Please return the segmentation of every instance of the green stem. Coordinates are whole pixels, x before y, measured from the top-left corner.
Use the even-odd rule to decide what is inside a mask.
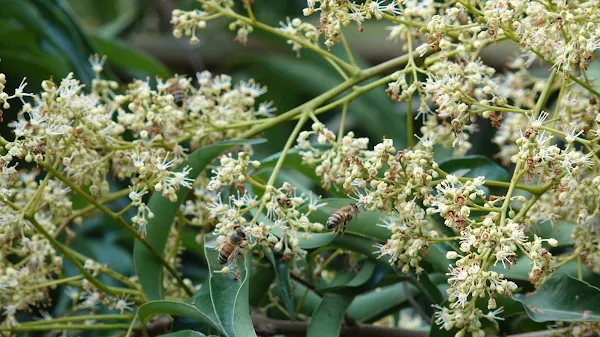
[[[532,186],[519,184],[515,184],[515,188],[529,192],[533,194],[538,195],[543,194],[547,190],[546,186]],[[490,180],[485,180],[484,183],[485,186],[496,187],[508,188],[512,185],[506,182]],[[448,177],[448,173],[438,168],[436,170],[442,178]],[[475,178],[461,177],[457,177],[458,180],[462,182],[473,181]],[[444,180],[434,180],[429,183],[432,185],[436,185]]]
[[[341,115],[340,126],[338,132],[338,137],[337,141],[338,145],[341,144],[343,136],[344,136],[344,129],[347,112],[349,104],[349,101],[343,102],[343,106]]]
[[[539,199],[541,195],[534,194],[533,196],[519,212],[513,219],[514,222],[518,222],[521,218],[525,216],[526,214],[531,208]]]
[[[52,286],[79,280],[85,277],[82,276],[84,275],[77,275],[75,276],[69,277],[67,278],[54,280],[42,283],[39,283],[34,286],[30,287],[25,287],[25,289],[30,290],[40,289]]]
[[[319,266],[315,273],[315,274],[318,278],[320,274],[337,256],[339,256],[343,251],[342,249],[338,249],[333,253],[325,260],[323,264]]]
[[[273,185],[282,166],[288,151],[292,146],[296,140],[303,126],[309,117],[310,113],[310,110],[305,110],[288,139],[284,147],[281,152],[280,156],[267,182],[266,187],[267,188]],[[263,209],[265,205],[267,200],[263,197],[261,203],[252,221],[253,223],[257,220]]]
[[[458,236],[453,236],[455,237],[446,237],[442,238],[434,239],[427,240],[428,243],[433,244],[445,242],[460,240],[462,238]]]
[[[359,73],[324,93],[314,98],[307,102],[273,118],[268,119],[264,122],[252,128],[238,137],[241,139],[246,139],[251,138],[272,127],[283,122],[294,118],[307,108],[312,110],[337,96],[353,86],[379,74],[394,68],[404,65],[408,62],[408,55],[403,55],[369,68],[360,71]],[[360,93],[352,93],[347,96],[356,97]],[[315,109],[316,114],[320,109]],[[365,86],[369,88],[370,84]]]
[[[576,255],[577,267],[577,272],[578,278],[579,280],[583,280],[583,267],[582,258],[580,254],[578,254]]]
[[[537,118],[545,105],[552,91],[553,84],[558,70],[554,68],[551,73],[542,92],[541,93],[532,112],[533,118]]]
[[[358,68],[347,63],[338,57],[305,40],[299,38],[295,36],[288,35],[271,26],[241,15],[229,9],[225,9],[217,5],[207,2],[202,1],[206,6],[221,13],[226,16],[236,20],[239,20],[253,26],[268,32],[273,35],[281,37],[299,44],[303,47],[317,53],[325,58],[331,59],[341,67],[349,74],[353,74],[357,72]]]
[[[556,270],[573,260],[576,259],[579,254],[576,252],[573,253],[566,258],[562,260],[562,261],[551,267],[552,269]]]
[[[47,331],[60,330],[58,331],[67,330],[120,330],[120,329],[124,330],[129,328],[129,324],[57,324],[53,325],[47,325],[25,326],[21,325],[12,327],[5,327],[7,326],[0,327],[0,331],[20,332],[31,331]]]
[[[514,191],[516,185],[519,180],[524,172],[522,169],[523,162],[519,160],[516,165],[509,187],[509,188],[502,206],[500,223],[498,227],[504,227],[506,219],[508,208],[511,202],[511,198]]]
[[[256,21],[256,19],[251,6],[251,0],[244,0],[243,2],[249,18],[255,23]]]
[[[95,210],[96,210],[96,206],[92,204],[73,212],[65,221],[64,220],[55,232],[55,237],[59,235],[64,229],[68,224],[78,217],[83,216]],[[120,198],[128,195],[130,190],[127,188],[110,194],[106,196],[98,201],[99,203],[104,204],[116,200]]]
[[[41,166],[61,181],[71,188],[71,190],[82,196],[85,199],[92,204],[99,210],[104,213],[110,218],[114,220],[127,231],[136,239],[140,241],[168,271],[176,280],[180,287],[182,287],[190,297],[193,293],[192,290],[186,285],[173,267],[163,258],[162,254],[160,254],[144,239],[141,236],[137,231],[123,220],[124,219],[111,211],[105,206],[88,194],[84,192],[81,188],[65,177],[53,167],[44,163],[40,163]]]
[[[26,322],[20,323],[20,326],[35,326],[51,324],[57,323],[72,322],[90,320],[130,320],[134,318],[134,316],[130,314],[95,314],[93,315],[85,315],[77,316],[61,317],[55,318],[48,320],[42,320]]]
[[[129,326],[125,335],[125,337],[129,337],[132,331],[136,321],[138,320],[138,315],[137,312],[134,318],[131,322]]]
[[[117,291],[122,292],[144,297],[145,296],[141,291],[139,284],[135,283],[130,280],[125,276],[113,270],[106,266],[101,268],[101,272],[115,279],[128,286],[133,289],[118,288],[114,287],[108,287],[118,289]],[[89,258],[70,248],[64,245],[63,244],[63,248],[68,251],[76,258],[81,262],[85,262]],[[133,300],[140,305],[139,301]]]
[[[54,248],[61,252],[81,273],[85,279],[86,279],[91,283],[98,289],[104,292],[116,297],[118,294],[114,292],[108,287],[101,282],[96,279],[92,274],[87,271],[84,267],[72,253],[69,250],[65,249],[63,245],[59,242],[36,220],[34,216],[29,216],[25,215],[25,217],[34,227],[34,228],[48,240]]]
[[[351,50],[347,41],[344,34],[341,31],[340,33],[341,41],[349,61],[352,66],[356,67],[356,63]]]

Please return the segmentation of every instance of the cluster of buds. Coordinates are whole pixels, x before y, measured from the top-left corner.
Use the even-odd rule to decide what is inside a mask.
[[[176,38],[180,38],[184,36],[190,37],[190,43],[194,45],[199,43],[200,41],[196,34],[196,29],[202,29],[206,27],[206,22],[208,13],[197,9],[190,11],[183,11],[179,9],[175,9],[172,13],[172,18],[170,22],[174,27],[173,34]]]
[[[391,238],[384,244],[377,244],[375,253],[379,254],[378,258],[388,255],[390,264],[395,265],[404,273],[408,273],[411,268],[417,273],[423,272],[423,268],[419,265],[429,246],[428,240],[438,238],[439,234],[434,230],[429,229],[429,223],[426,219],[426,212],[414,201],[407,201],[409,202],[397,203],[396,208],[403,211],[392,217],[379,226],[387,228],[391,233]]]
[[[362,4],[357,4],[353,2],[322,0],[310,0],[307,7],[303,10],[304,16],[309,16],[318,11],[321,12],[319,22],[321,32],[324,32],[325,38],[325,44],[328,48],[341,42],[341,31],[342,27],[347,26],[354,21],[362,32],[362,25],[366,20],[374,18],[378,20],[382,19],[384,15],[390,15],[392,16],[400,14],[399,1],[393,0],[387,3],[384,1],[373,1]]]
[[[292,50],[296,52],[297,56],[300,56],[300,51],[302,48],[302,44],[297,41],[303,41],[310,44],[317,45],[319,37],[319,32],[317,28],[313,25],[304,22],[298,18],[295,18],[291,20],[288,17],[286,23],[280,21],[280,28],[276,29],[290,37],[296,38],[287,40],[287,43],[292,45]]]
[[[352,132],[347,133],[339,142],[335,134],[321,123],[314,123],[312,126],[312,131],[304,131],[299,134],[296,147],[300,150],[303,162],[312,165],[317,165],[315,171],[317,175],[322,177],[322,186],[327,189],[333,184],[340,185],[349,190],[355,178],[362,174],[364,167],[353,167],[355,162],[361,160],[359,155],[361,151],[366,149],[368,145],[368,138],[355,138],[354,133]],[[309,140],[310,135],[317,135],[317,142],[321,147],[314,147]]]

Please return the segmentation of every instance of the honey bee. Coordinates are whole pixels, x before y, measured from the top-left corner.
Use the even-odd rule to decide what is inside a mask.
[[[169,85],[167,90],[169,94],[173,95],[174,98],[174,102],[178,107],[182,107],[184,102],[185,96],[185,88],[181,86],[178,79],[169,79],[167,82]]]
[[[277,198],[277,201],[280,206],[284,208],[290,208],[292,205],[292,201],[290,199],[286,198]]]
[[[336,234],[339,230],[341,225],[343,225],[341,230],[342,236],[343,236],[347,226],[348,222],[356,218],[359,212],[359,206],[355,203],[349,203],[351,204],[342,207],[337,210],[328,218],[326,226],[328,230],[335,229]]]
[[[221,246],[219,250],[218,260],[221,265],[223,265],[229,262],[231,264],[235,264],[235,260],[236,260],[240,253],[240,247],[246,239],[246,235],[244,231],[240,227],[236,227],[234,235],[233,233]],[[205,245],[210,248],[216,248],[216,241],[214,240]]]

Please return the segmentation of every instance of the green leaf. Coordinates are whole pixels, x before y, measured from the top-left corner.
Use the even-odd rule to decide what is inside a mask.
[[[300,283],[293,281],[292,284],[292,289],[294,294],[294,298],[297,303],[301,303],[298,312],[302,313],[306,315],[311,315],[321,303],[322,299],[317,293]]]
[[[589,76],[596,79],[595,90],[600,91],[600,80],[600,52],[596,50],[595,54],[595,58],[593,62],[589,65],[587,72],[588,76]]]
[[[251,257],[248,253],[241,267],[239,261],[236,264],[237,271],[231,270],[232,273],[239,273],[237,281],[221,273],[215,273],[215,271],[220,271],[222,268],[218,261],[218,251],[205,247],[205,253],[209,267],[210,275],[209,281],[211,298],[214,310],[224,333],[228,337],[243,337],[247,336],[256,337],[250,316],[249,299],[249,285],[247,267]]]
[[[182,187],[177,193],[177,201],[173,202],[163,197],[160,192],[153,193],[148,204],[149,209],[155,214],[154,218],[150,219],[146,227],[147,233],[145,240],[161,255],[164,250],[173,221],[181,204],[186,198],[190,190]],[[134,263],[135,271],[144,292],[150,299],[163,299],[163,267],[148,248],[136,239],[134,246]],[[187,160],[174,171],[180,171],[188,165],[191,169],[188,178],[195,179],[211,161],[224,151],[235,146],[247,144],[257,144],[265,140],[233,140],[212,144],[201,148],[190,154]]]
[[[307,337],[338,337],[340,334],[341,328],[346,310],[352,302],[354,298],[354,295],[341,294],[335,293],[328,293],[323,297],[322,301],[313,314],[307,332]]]
[[[335,233],[329,232],[327,233],[311,233],[304,239],[302,234],[298,236],[299,243],[299,247],[303,249],[313,249],[325,246],[334,240],[336,236]],[[273,226],[271,229],[271,233],[280,239],[282,236],[282,232],[281,228]]]
[[[361,127],[367,132],[371,139],[380,139],[384,136],[394,140],[394,144],[399,148],[404,148],[406,143],[406,119],[395,110],[396,105],[383,94],[383,88],[379,88],[379,93],[375,90],[353,100],[349,106],[348,115],[359,121]],[[260,66],[270,74],[275,73],[285,78],[288,83],[296,83],[297,92],[306,94],[314,97],[338,85],[343,78],[322,60],[310,62],[306,59],[300,64],[295,58],[287,56],[260,57]],[[348,90],[343,94],[348,94],[352,90]],[[246,61],[259,63],[250,59]],[[376,79],[373,79],[364,83],[367,83]]]
[[[282,186],[283,182],[287,182],[298,189],[296,191],[298,195],[303,193],[308,196],[311,192],[310,180],[299,173],[292,170],[288,171],[282,169],[278,174],[273,185],[276,186]],[[252,178],[266,186],[269,178],[273,171],[273,167],[265,167],[259,169],[252,174]],[[264,193],[264,189],[253,185],[252,189],[256,196],[260,198]]]
[[[530,238],[532,238],[534,234],[540,237],[545,238],[553,238],[557,240],[559,247],[572,246],[575,242],[571,235],[576,225],[573,223],[562,221],[557,222],[554,224],[550,221],[539,221],[536,226],[534,226],[530,232]]]
[[[373,261],[367,260],[358,272],[349,271],[349,270],[338,273],[334,279],[330,283],[325,286],[318,288],[317,290],[325,292],[333,292],[346,291],[350,288],[357,288],[363,285],[368,282],[375,271],[376,263]]]
[[[286,154],[286,156],[283,162],[283,167],[288,167],[293,169],[314,181],[319,187],[321,184],[320,178],[315,174],[315,168],[302,162],[302,158],[300,154],[300,150],[296,148],[291,148]],[[260,167],[275,167],[275,166],[281,155],[281,152],[275,153],[261,160],[261,163]],[[329,147],[316,147],[322,150],[324,150]]]
[[[347,310],[348,314],[359,322],[366,322],[378,317],[382,314],[400,306],[408,300],[407,294],[404,291],[404,285],[401,282],[374,290],[357,296]],[[420,291],[412,285],[406,285],[410,293],[413,296],[417,295]]]
[[[196,241],[196,237],[198,233],[198,229],[194,230],[184,228],[181,237],[182,246],[184,247],[186,251],[191,252],[199,256],[204,258],[204,253],[203,246],[199,245]]]
[[[321,187],[322,185],[321,177],[317,176],[315,172],[315,167],[302,163],[302,159],[299,153],[300,150],[296,148],[292,148],[287,153],[283,163],[283,167],[292,169],[301,174],[312,181],[316,186]],[[275,167],[276,164],[281,155],[280,151],[261,160],[261,169]],[[337,190],[333,188],[327,192],[335,196],[341,197],[345,197],[345,192],[342,190]],[[319,149],[325,150],[331,146],[314,146]]]
[[[275,272],[277,284],[279,291],[280,296],[281,296],[288,314],[288,317],[293,317],[295,308],[294,304],[294,300],[292,295],[290,277],[290,264],[286,262],[281,259],[276,259],[271,250],[265,250],[265,256],[273,266]]]
[[[216,315],[213,307],[212,302],[210,291],[210,287],[208,282],[204,282],[199,290],[189,299],[185,302],[195,307],[199,311],[211,322],[210,325],[214,327],[219,327],[219,330],[221,330],[220,326],[219,321]]]
[[[268,290],[271,284],[275,281],[276,277],[274,270],[268,266],[264,266],[260,264],[260,259],[254,257],[254,259],[250,265],[249,271],[250,275],[250,282],[252,290],[249,296],[249,302],[251,306],[260,306],[266,298],[268,301]]]
[[[171,333],[161,335],[161,336],[166,337],[206,337],[206,335],[202,333],[196,331],[190,330],[181,330],[183,331],[179,331]]]
[[[426,294],[433,303],[440,305],[444,300],[444,296],[440,290],[438,286],[433,283],[426,272],[422,272],[421,274],[414,276],[409,279],[411,283],[421,290],[425,294]]]
[[[539,288],[534,292],[527,295],[519,294],[515,295],[515,299],[522,302],[529,317],[536,322],[558,321],[571,322],[600,322],[600,289],[589,284],[567,275],[559,277],[553,277],[548,280]]]
[[[494,271],[500,274],[503,274],[505,278],[509,279],[526,281],[530,280],[528,275],[532,267],[529,258],[525,256],[521,256],[514,265],[510,266],[510,269],[505,268],[501,263],[490,267],[490,271]],[[577,276],[577,261],[572,261],[562,266],[554,272],[553,278],[563,275],[568,275]],[[583,278],[586,280],[595,278],[595,275],[587,268],[583,268]]]
[[[57,50],[69,60],[78,78],[85,83],[90,83],[94,76],[90,65],[88,61],[88,57],[95,52],[93,47],[84,32],[84,30],[74,18],[74,15],[68,5],[64,0],[51,0],[47,1],[32,1],[30,3],[37,7],[40,14],[39,21],[36,25],[40,28],[45,39]]]
[[[389,230],[376,224],[384,223],[380,220],[387,214],[374,211],[366,211],[362,209],[356,218],[348,223],[346,230],[346,234],[352,234],[363,237],[372,238],[381,241],[385,241],[392,236]],[[329,198],[321,200],[328,205],[321,207],[316,211],[311,213],[309,219],[313,222],[317,222],[322,224],[326,224],[329,217],[339,208],[348,204],[353,201],[352,199],[342,198]]]
[[[451,261],[446,258],[446,254],[449,249],[442,243],[430,245],[428,249],[427,254],[424,258],[424,260],[433,266],[437,271],[442,272],[447,272],[449,267],[452,263]]]
[[[164,300],[160,300],[156,301],[152,301],[142,304],[138,309],[138,316],[142,324],[146,324],[151,317],[161,314],[166,314],[185,317],[193,319],[199,322],[206,323],[218,330],[221,330],[219,324],[211,320],[211,318],[190,304],[183,302]]]
[[[475,155],[458,158],[451,157],[438,163],[440,168],[446,172],[446,173],[461,177],[475,178],[480,176],[484,176],[486,180],[509,181],[511,177],[507,170],[496,163],[486,156]],[[484,191],[489,192],[490,190],[487,186],[481,186]]]
[[[96,46],[100,54],[106,55],[110,63],[129,69],[140,70],[146,72],[147,76],[158,76],[164,78],[169,78],[173,74],[168,69],[157,60],[145,52],[135,49],[120,41],[99,36],[92,36],[91,39]]]
[[[123,248],[112,242],[106,241],[103,242],[89,238],[85,238],[85,243],[94,253],[97,258],[97,262],[108,265],[111,269],[125,276],[131,276],[133,267],[133,263],[130,250]]]

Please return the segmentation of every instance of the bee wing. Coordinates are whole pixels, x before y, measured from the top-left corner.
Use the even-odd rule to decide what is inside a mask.
[[[216,237],[205,242],[205,247],[213,249],[217,247],[217,241]]]
[[[228,262],[233,266],[231,267],[235,267],[236,261],[240,254],[240,250],[239,246],[236,246],[230,255],[228,259]]]

